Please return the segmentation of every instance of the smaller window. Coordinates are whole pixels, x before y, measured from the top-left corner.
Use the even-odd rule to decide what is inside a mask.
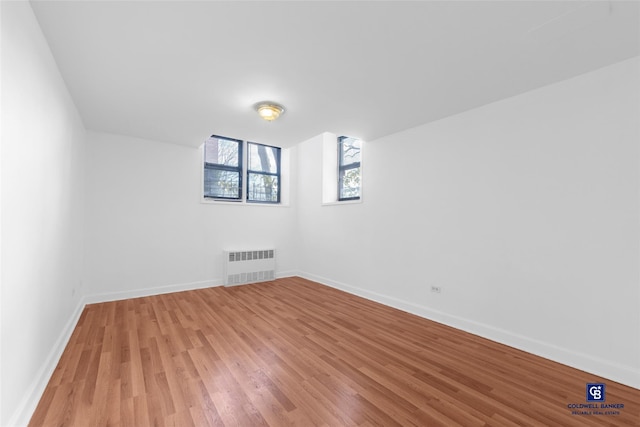
[[[361,181],[361,142],[359,139],[343,136],[338,137],[338,201],[353,200],[358,200],[360,197]]]
[[[247,191],[247,202],[275,203],[280,203],[280,198],[281,178],[280,173],[281,167],[281,148],[248,142]]]
[[[205,141],[204,155],[205,159],[204,166],[204,197],[217,199],[242,200],[242,141],[213,135]]]

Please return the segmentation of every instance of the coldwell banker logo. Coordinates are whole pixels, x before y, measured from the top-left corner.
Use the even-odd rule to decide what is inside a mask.
[[[603,383],[586,383],[586,403],[570,403],[566,406],[571,411],[571,415],[578,416],[618,416],[624,408],[624,403],[606,403],[606,385]]]
[[[606,399],[605,391],[606,393],[606,385],[602,383],[586,383],[586,400],[589,402],[604,402]]]

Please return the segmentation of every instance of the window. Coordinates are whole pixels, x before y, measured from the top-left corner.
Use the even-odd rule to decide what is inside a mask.
[[[209,198],[235,200],[241,200],[242,196],[242,141],[213,135],[206,140],[204,150],[204,197]]]
[[[243,202],[280,204],[282,199],[281,190],[282,185],[281,172],[281,148],[213,135],[204,144],[204,160],[203,193],[204,199],[219,201],[232,201]],[[246,161],[243,156],[243,152],[247,152]]]
[[[351,200],[357,200],[360,198],[361,178],[361,141],[355,138],[343,136],[338,138],[338,201]]]
[[[280,203],[280,148],[248,142],[247,195],[247,201],[251,202],[276,203]]]

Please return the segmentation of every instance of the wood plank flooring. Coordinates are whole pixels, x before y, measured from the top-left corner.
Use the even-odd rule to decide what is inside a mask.
[[[288,278],[265,283],[227,288],[220,287],[91,305],[87,305],[32,418],[29,426],[183,426],[520,426],[640,426],[640,391],[300,278]],[[595,415],[592,409],[568,409],[569,404],[585,405],[587,382],[606,383],[606,404],[623,404],[625,408],[607,409],[617,415]],[[589,412],[593,415],[572,415],[572,411]]]

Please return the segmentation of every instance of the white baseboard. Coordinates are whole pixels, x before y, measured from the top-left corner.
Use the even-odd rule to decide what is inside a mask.
[[[194,282],[156,287],[151,287],[127,291],[109,292],[90,295],[85,297],[85,303],[89,304],[107,302],[135,298],[192,290],[221,286],[223,283],[222,279],[211,280]]]
[[[299,276],[337,289],[411,313],[430,320],[483,337],[574,368],[635,388],[640,390],[640,370],[627,366],[620,365],[585,354],[576,352],[548,343],[536,340],[504,330],[435,310],[403,300],[352,286],[323,277],[308,273],[300,272]]]
[[[301,273],[295,270],[287,270],[289,271],[277,272],[276,273],[276,278],[284,278],[288,277],[299,276],[300,274]]]
[[[49,353],[44,364],[36,374],[34,380],[21,400],[18,406],[13,413],[6,427],[22,427],[27,426],[60,359],[72,334],[85,306],[85,302],[83,297],[79,302],[60,334],[53,347]]]
[[[107,302],[135,298],[158,295],[169,293],[223,286],[223,279],[212,280],[193,282],[188,283],[146,288],[129,291],[121,291],[96,294],[85,297],[85,304],[89,304]],[[275,273],[277,278],[289,277],[298,275],[298,271],[293,270]]]

